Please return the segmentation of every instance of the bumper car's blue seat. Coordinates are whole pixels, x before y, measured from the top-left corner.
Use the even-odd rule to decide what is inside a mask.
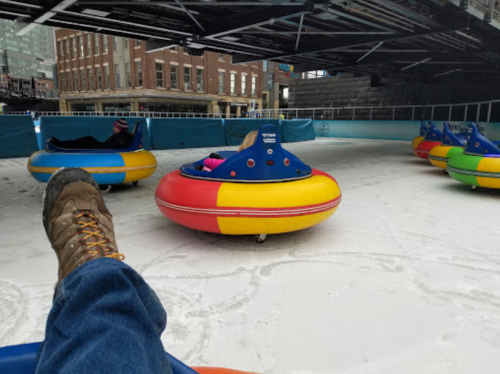
[[[456,134],[452,132],[449,126],[448,122],[444,122],[443,127],[442,143],[440,144],[447,146],[456,146],[463,147],[465,144],[465,139],[466,135],[464,134]]]
[[[247,182],[263,183],[288,181],[306,178],[312,176],[312,169],[291,153],[282,148],[276,127],[272,125],[264,125],[260,129],[255,141],[253,145],[241,152],[229,151],[218,152],[226,161],[209,172],[198,170],[195,168],[199,165],[203,165],[205,158],[194,163],[188,164],[181,167],[181,175],[192,178],[232,182]]]
[[[37,354],[42,343],[38,342],[19,345],[3,347],[0,348],[0,374],[34,374],[36,369],[37,361]],[[196,374],[198,373],[166,352],[167,357],[171,366],[173,374]]]

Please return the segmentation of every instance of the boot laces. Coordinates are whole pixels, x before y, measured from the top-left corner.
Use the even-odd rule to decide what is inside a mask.
[[[98,219],[89,211],[81,210],[75,217],[74,223],[78,225],[77,232],[79,235],[79,245],[84,247],[80,251],[85,261],[89,261],[95,258],[104,257],[113,258],[122,261],[126,258],[123,254],[117,252],[109,246],[110,240],[104,235],[99,227]]]

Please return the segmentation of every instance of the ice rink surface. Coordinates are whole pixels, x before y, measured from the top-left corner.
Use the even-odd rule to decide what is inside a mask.
[[[131,185],[119,186],[105,196],[105,201],[113,214],[119,249],[126,255],[126,262],[141,273],[157,293],[168,313],[168,326],[162,338],[166,350],[188,364],[218,366],[269,374],[322,374],[343,373],[396,374],[431,373],[497,374],[500,368],[500,191],[480,190],[471,193],[468,188],[412,154],[409,142],[352,139],[321,138],[311,142],[284,144],[286,148],[313,167],[327,172],[336,178],[343,192],[343,200],[337,212],[325,222],[315,227],[295,233],[269,236],[264,244],[256,244],[253,237],[232,237],[193,231],[171,222],[160,213],[154,200],[155,187],[162,176],[186,163],[205,157],[212,149],[154,151],[160,165],[155,174],[135,187]],[[42,340],[57,273],[57,261],[43,230],[41,211],[44,185],[31,177],[26,168],[27,159],[0,159],[0,346]]]

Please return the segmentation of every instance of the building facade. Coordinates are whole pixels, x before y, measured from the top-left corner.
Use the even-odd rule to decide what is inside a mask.
[[[54,41],[54,31],[52,27],[42,26],[38,26],[32,30],[21,36],[15,34],[23,28],[23,23],[6,20],[0,20],[0,86],[6,88],[10,88],[14,90],[33,89],[42,90],[54,90],[54,82],[55,50]]]
[[[231,64],[231,56],[205,51],[202,56],[189,55],[182,47],[146,52],[144,41],[64,29],[55,30],[60,96],[60,111],[130,111],[214,113],[229,116],[240,116],[242,112],[249,111],[251,107],[262,108],[262,62],[236,65]]]

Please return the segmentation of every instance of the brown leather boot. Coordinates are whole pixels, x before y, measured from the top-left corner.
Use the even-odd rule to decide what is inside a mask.
[[[45,230],[59,261],[59,281],[80,265],[92,260],[103,257],[109,257],[121,260],[125,258],[123,254],[118,253],[111,214],[105,205],[100,192],[100,188],[90,174],[83,169],[73,168],[64,168],[56,172],[50,179],[46,188],[44,202],[43,219]]]

